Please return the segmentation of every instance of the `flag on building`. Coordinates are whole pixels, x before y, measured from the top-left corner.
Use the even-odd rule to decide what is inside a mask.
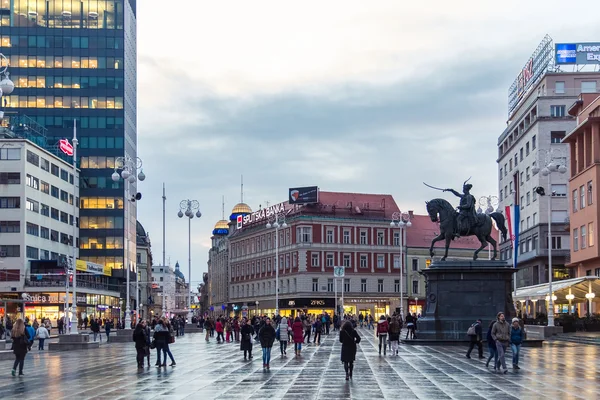
[[[518,260],[519,242],[520,208],[519,204],[516,204],[512,206],[506,206],[505,209],[506,218],[508,223],[508,229],[510,237],[513,247],[513,266],[516,270]]]

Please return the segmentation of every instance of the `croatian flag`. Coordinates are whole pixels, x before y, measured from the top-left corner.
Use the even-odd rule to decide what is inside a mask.
[[[508,225],[508,232],[513,245],[513,266],[516,270],[517,266],[519,245],[520,207],[518,203],[514,205],[505,207],[505,212]]]

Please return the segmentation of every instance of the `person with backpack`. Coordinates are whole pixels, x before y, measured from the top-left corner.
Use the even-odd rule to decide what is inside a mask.
[[[479,346],[478,347],[478,351],[479,359],[484,358],[483,354],[482,337],[482,327],[481,325],[482,321],[483,320],[479,319],[468,328],[467,335],[470,339],[470,343],[469,348],[465,357],[471,359],[470,355],[475,345]]]
[[[522,328],[521,328],[519,319],[515,317],[512,320],[512,324],[510,332],[510,344],[513,356],[512,361],[513,369],[517,370],[521,368],[518,365],[519,360],[519,356],[521,345],[524,339],[524,333]]]
[[[383,346],[384,355],[386,355],[386,343],[389,327],[389,325],[384,315],[381,315],[376,329],[376,335],[379,339],[379,355],[381,355],[382,347]]]
[[[398,349],[400,336],[401,326],[396,315],[391,320],[389,327],[389,340],[391,344],[391,348],[392,354],[398,355]]]

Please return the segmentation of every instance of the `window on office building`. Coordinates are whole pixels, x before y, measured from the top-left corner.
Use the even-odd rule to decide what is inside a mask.
[[[328,278],[327,285],[327,291],[329,292],[333,292],[334,290],[334,280],[332,278]]]
[[[377,267],[378,269],[382,269],[385,268],[384,257],[383,255],[378,255],[377,258]]]
[[[317,253],[318,254],[313,253],[311,256],[311,263],[312,267],[319,267],[319,254]],[[269,268],[270,266],[270,260],[269,262]],[[270,268],[269,269],[270,271]]]
[[[586,226],[584,225],[583,224],[580,228],[581,239],[580,243],[581,245],[581,249],[585,249],[587,247],[586,232]]]
[[[313,278],[312,281],[312,291],[314,292],[318,292],[318,280],[319,282],[318,278]]]
[[[394,291],[395,293],[399,293],[400,291],[400,281],[401,280],[398,279],[394,280]]]
[[[332,254],[327,254],[326,257],[326,266],[329,267],[333,267],[334,265],[334,255]]]
[[[348,278],[349,279],[344,279],[344,292],[348,293],[349,291],[350,293],[350,279]]]
[[[419,292],[419,281],[417,280],[413,280],[412,283],[413,294],[418,294]]]
[[[564,94],[565,92],[565,82],[563,81],[558,81],[556,82],[555,83],[555,94]]]
[[[566,113],[566,106],[564,105],[551,105],[550,108],[550,113],[551,117],[564,117]]]
[[[360,243],[361,245],[365,245],[368,244],[367,235],[367,231],[365,230],[361,230],[360,233]]]
[[[349,244],[351,243],[350,236],[350,231],[348,230],[344,230],[343,233],[343,243],[345,244]]]
[[[360,258],[360,268],[367,268],[368,266],[367,255],[362,255],[361,253]]]
[[[361,292],[367,292],[367,279],[361,279]]]
[[[380,293],[384,292],[384,280],[382,279],[378,279],[378,293]]]

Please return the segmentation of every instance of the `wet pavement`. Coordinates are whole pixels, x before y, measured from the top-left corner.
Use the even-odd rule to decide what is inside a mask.
[[[156,360],[154,350],[151,359],[152,367],[137,371],[134,344],[104,344],[98,349],[85,352],[51,353],[34,351],[26,356],[24,377],[11,377],[12,361],[0,361],[0,399],[66,398],[87,399],[304,399],[396,399],[400,398],[435,399],[600,399],[600,346],[563,343],[545,344],[542,348],[522,348],[521,370],[498,374],[485,367],[485,360],[465,358],[466,347],[401,346],[399,356],[379,356],[372,330],[358,329],[363,339],[359,346],[353,380],[345,382],[345,372],[339,360],[340,348],[336,335],[324,336],[321,346],[310,345],[304,348],[301,357],[294,357],[293,346],[289,348],[287,357],[281,358],[277,341],[273,348],[270,371],[263,371],[260,347],[255,345],[254,360],[245,362],[237,344],[205,343],[203,334],[188,334],[171,346],[178,366],[159,369],[153,366]]]

